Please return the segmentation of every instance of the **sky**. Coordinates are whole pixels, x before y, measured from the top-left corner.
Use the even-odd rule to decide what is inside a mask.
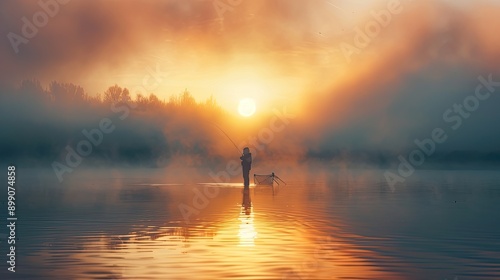
[[[500,25],[500,1],[461,1],[439,0],[432,1],[388,0],[347,1],[337,0],[190,0],[136,1],[128,0],[92,1],[72,0],[18,1],[0,1],[0,62],[0,87],[13,87],[25,79],[38,79],[46,86],[53,80],[81,85],[90,94],[101,93],[114,84],[129,88],[133,95],[154,93],[163,99],[188,89],[198,101],[213,95],[223,108],[235,114],[239,100],[249,97],[257,102],[257,114],[271,114],[273,109],[286,107],[296,115],[293,133],[309,136],[296,140],[296,145],[310,145],[318,148],[339,147],[362,149],[385,149],[411,147],[415,139],[429,138],[434,128],[443,127],[451,133],[448,149],[460,149],[497,151],[500,135],[494,128],[500,97],[493,95],[482,102],[469,118],[461,117],[464,125],[455,130],[449,128],[458,122],[455,111],[444,120],[447,110],[474,93],[480,77],[500,80],[500,37],[495,35]]]

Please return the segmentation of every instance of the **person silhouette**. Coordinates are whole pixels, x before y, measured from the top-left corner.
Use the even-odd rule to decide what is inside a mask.
[[[244,188],[249,188],[249,173],[251,169],[252,157],[252,156],[248,147],[245,147],[243,150],[243,155],[240,157],[241,161],[242,168],[243,174],[244,184]]]

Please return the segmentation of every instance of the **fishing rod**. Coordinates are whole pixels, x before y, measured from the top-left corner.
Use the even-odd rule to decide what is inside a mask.
[[[232,140],[226,132],[215,123],[211,122],[211,123],[221,131],[231,142],[238,151],[238,154],[241,154],[240,150],[233,140]]]

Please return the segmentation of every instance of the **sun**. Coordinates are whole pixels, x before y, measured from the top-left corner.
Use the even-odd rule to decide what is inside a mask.
[[[256,107],[255,100],[251,98],[245,98],[241,100],[240,100],[239,104],[238,109],[239,114],[245,117],[249,117],[253,115],[255,113],[256,109]]]

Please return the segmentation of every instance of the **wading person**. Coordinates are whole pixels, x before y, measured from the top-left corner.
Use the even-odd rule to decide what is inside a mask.
[[[241,161],[242,168],[244,181],[244,188],[249,188],[249,174],[251,169],[252,157],[248,147],[245,147],[243,150],[243,155],[240,157]]]

